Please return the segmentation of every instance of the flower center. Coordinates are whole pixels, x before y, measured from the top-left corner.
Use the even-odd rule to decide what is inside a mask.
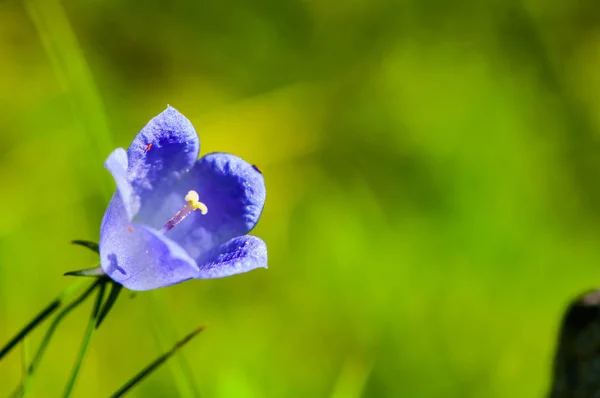
[[[190,190],[185,197],[186,205],[169,220],[161,230],[160,232],[165,233],[170,230],[184,219],[191,213],[196,210],[200,210],[202,215],[207,214],[208,210],[207,206],[203,203],[199,201],[199,196],[196,191]]]

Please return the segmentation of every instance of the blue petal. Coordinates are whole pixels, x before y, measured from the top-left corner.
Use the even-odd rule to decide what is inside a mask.
[[[116,148],[109,156],[105,162],[104,165],[112,175],[117,185],[117,190],[120,195],[125,207],[129,220],[132,220],[139,210],[140,204],[140,199],[133,191],[133,189],[127,178],[128,161],[127,152],[121,148]]]
[[[190,121],[173,107],[168,106],[166,110],[151,120],[137,135],[128,149],[128,179],[137,195],[144,201],[147,193],[166,180],[175,178],[192,167],[198,158],[200,144],[198,136]]]
[[[162,196],[162,202],[152,207],[152,212],[147,211],[150,207],[143,209],[140,219],[157,229],[161,227],[185,205],[184,196],[190,190],[195,190],[199,195],[200,200],[208,207],[208,213],[204,216],[197,210],[168,232],[167,236],[185,249],[196,261],[207,251],[238,236],[245,235],[254,228],[260,217],[265,203],[266,193],[264,178],[255,166],[234,155],[223,153],[214,153],[202,157],[186,175],[172,187],[170,192]]]
[[[250,271],[257,268],[267,268],[267,251],[265,242],[254,236],[247,235],[235,238],[223,244],[218,246],[205,254],[198,264],[200,271],[196,278],[201,279],[220,278]]]
[[[100,241],[100,248],[101,266],[105,273],[115,281],[132,290],[150,290],[175,284],[198,276],[198,269],[194,260],[178,245],[147,226],[130,223],[120,194],[115,194],[112,199],[106,212],[102,223]]]

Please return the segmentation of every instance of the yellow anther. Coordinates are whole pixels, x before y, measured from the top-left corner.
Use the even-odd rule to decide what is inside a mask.
[[[203,215],[207,214],[208,210],[207,206],[203,203],[199,201],[199,196],[197,192],[192,190],[190,191],[189,191],[185,197],[185,199],[188,204],[191,208],[193,210],[200,210],[202,215]]]
[[[199,201],[199,194],[195,191],[192,190],[187,193],[185,197],[186,205],[165,224],[161,231],[164,233],[170,230],[176,225],[182,221],[192,212],[199,209],[202,215],[207,214],[208,210],[207,206],[203,203]]]
[[[185,201],[189,203],[190,202],[194,203],[199,201],[199,196],[197,192],[193,190],[191,190],[186,194],[185,199]]]

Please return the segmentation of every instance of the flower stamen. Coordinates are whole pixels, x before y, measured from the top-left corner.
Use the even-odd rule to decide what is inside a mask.
[[[201,214],[203,215],[207,214],[208,210],[207,206],[203,203],[199,201],[199,196],[196,191],[190,190],[185,197],[186,205],[169,220],[161,230],[162,234],[170,230],[184,219],[191,213],[196,210],[200,210]]]

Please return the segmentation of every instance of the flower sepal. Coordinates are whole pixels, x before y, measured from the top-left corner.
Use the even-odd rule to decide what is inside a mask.
[[[66,272],[63,276],[69,276],[92,277],[99,277],[106,276],[106,274],[100,265],[96,267],[73,271]],[[94,242],[83,240],[74,240],[70,243],[77,245],[87,248],[91,250],[97,254],[99,254],[99,245]]]
[[[63,276],[69,276],[90,277],[103,277],[107,276],[103,269],[99,266],[97,266],[97,267],[79,270],[66,272]]]
[[[88,277],[95,277],[99,279],[95,283],[99,285],[105,286],[106,284],[110,284],[111,291],[99,312],[95,327],[98,328],[114,305],[122,290],[123,286],[120,284],[112,280],[105,272],[101,266],[68,272],[64,274],[65,276]],[[86,247],[99,254],[98,244],[93,242],[81,240],[75,240],[71,243]]]

